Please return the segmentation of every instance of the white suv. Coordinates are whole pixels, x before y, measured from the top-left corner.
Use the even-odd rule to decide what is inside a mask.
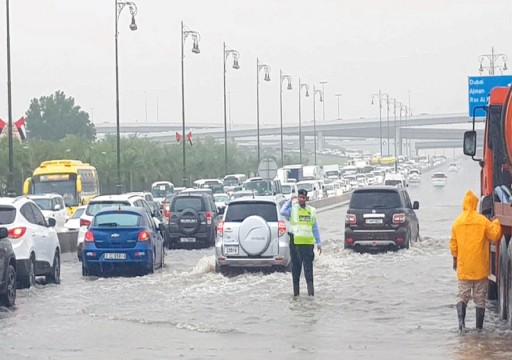
[[[16,256],[16,262],[17,282],[18,288],[29,288],[34,284],[36,276],[45,276],[47,282],[58,284],[60,283],[60,246],[56,231],[53,227],[55,224],[55,219],[51,218],[47,222],[39,207],[31,200],[25,197],[18,197],[16,198],[0,198],[0,225],[7,227],[8,231],[8,238],[11,242],[14,251]]]
[[[66,207],[63,198],[60,194],[39,194],[37,195],[28,195],[27,197],[34,201],[40,208],[42,212],[46,219],[53,218],[57,221],[55,226],[57,231],[62,231],[68,217]]]
[[[138,193],[126,193],[128,194],[112,195],[102,195],[96,197],[89,202],[83,214],[80,218],[80,227],[77,239],[77,255],[80,260],[81,258],[83,245],[85,234],[93,219],[97,213],[105,208],[116,206],[132,206],[145,208],[151,217],[152,215],[158,229],[159,223],[148,204]]]

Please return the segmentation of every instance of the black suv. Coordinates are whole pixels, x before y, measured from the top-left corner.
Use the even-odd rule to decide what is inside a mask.
[[[8,238],[8,229],[2,226],[0,229],[0,305],[10,307],[14,305],[16,297],[16,258],[12,247],[11,242]]]
[[[168,248],[185,247],[209,247],[215,244],[216,229],[219,221],[217,210],[212,195],[204,193],[180,193],[173,198],[170,207],[170,214],[168,226]]]
[[[411,241],[419,241],[419,223],[414,210],[419,208],[419,204],[416,200],[412,205],[406,189],[401,187],[382,186],[357,189],[352,193],[345,221],[345,235],[344,246],[355,250],[390,249],[409,248]]]

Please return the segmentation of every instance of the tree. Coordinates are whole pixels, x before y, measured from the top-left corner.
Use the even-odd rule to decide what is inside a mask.
[[[30,106],[26,114],[26,125],[29,132],[29,137],[34,139],[49,140],[55,141],[62,139],[68,135],[73,135],[91,140],[95,140],[96,132],[94,125],[89,118],[89,114],[81,109],[75,102],[74,98],[65,96],[64,92],[59,90],[49,96],[44,96],[39,99],[34,98],[31,102]]]

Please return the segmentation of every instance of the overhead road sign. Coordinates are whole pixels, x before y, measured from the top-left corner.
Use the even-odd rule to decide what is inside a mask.
[[[476,107],[487,105],[491,90],[495,87],[504,86],[508,86],[512,84],[512,76],[508,75],[501,75],[499,76],[478,76],[468,77],[468,93],[469,115],[471,117],[473,116],[473,112]],[[475,113],[476,117],[485,117],[487,113],[482,109],[476,109]]]

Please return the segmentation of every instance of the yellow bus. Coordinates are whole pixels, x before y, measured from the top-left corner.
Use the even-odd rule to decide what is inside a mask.
[[[23,190],[23,194],[38,194],[57,193],[62,195],[69,215],[71,216],[79,205],[83,205],[88,203],[90,199],[100,194],[98,177],[96,169],[91,165],[75,160],[52,160],[42,162],[39,167],[35,169],[32,177],[26,179],[24,183]]]

